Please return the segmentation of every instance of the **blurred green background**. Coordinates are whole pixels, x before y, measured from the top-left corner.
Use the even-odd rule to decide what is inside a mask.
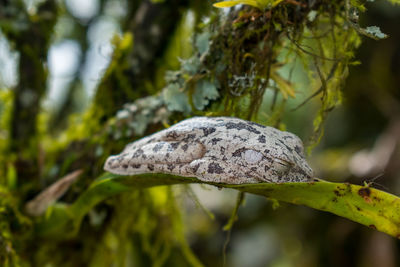
[[[212,8],[212,1],[184,1],[172,0],[158,1],[157,8],[148,18],[143,1],[105,0],[70,0],[53,2],[58,16],[36,28],[46,31],[45,26],[55,22],[54,29],[45,34],[35,32],[28,38],[43,38],[49,46],[37,47],[37,51],[27,51],[26,46],[17,44],[27,26],[17,10],[24,5],[34,24],[51,13],[37,9],[43,1],[23,1],[2,0],[0,4],[0,109],[1,122],[0,137],[3,184],[20,189],[18,205],[22,210],[24,202],[32,198],[43,188],[75,166],[74,159],[80,157],[80,144],[85,149],[86,143],[75,142],[65,152],[65,158],[52,158],[52,150],[58,150],[50,141],[57,140],[59,146],[66,138],[64,130],[75,131],[70,125],[89,109],[96,98],[99,86],[122,85],[111,89],[132,100],[157,93],[165,84],[165,71],[178,69],[181,61],[193,53],[191,37],[217,12],[228,13]],[[400,6],[384,1],[366,1],[367,12],[360,14],[360,25],[377,25],[390,37],[377,41],[363,36],[354,58],[362,63],[351,67],[343,91],[343,103],[332,111],[324,125],[324,134],[318,146],[314,148],[308,158],[318,177],[326,180],[359,184],[368,183],[372,186],[400,196],[400,30]],[[388,266],[400,266],[400,242],[394,238],[342,218],[305,207],[282,204],[276,209],[264,198],[247,194],[245,204],[239,209],[238,218],[233,227],[227,249],[226,266]],[[222,230],[231,215],[236,202],[236,191],[201,185],[191,185],[190,189],[179,186],[174,187],[177,202],[182,210],[182,218],[187,241],[198,258],[207,266],[222,266],[224,244],[227,240],[227,232]],[[38,100],[38,133],[49,132],[49,137],[41,148],[35,149],[33,162],[50,161],[42,168],[25,174],[21,170],[30,170],[29,164],[14,158],[29,153],[17,148],[9,158],[8,128],[10,124],[30,124],[25,121],[10,121],[10,114],[6,112],[10,104],[10,92],[21,86],[43,89],[41,98],[25,89],[22,103]],[[87,255],[77,264],[83,266],[96,266],[96,253],[83,252],[96,245],[96,234],[106,232],[113,216],[130,216],[112,211],[112,206],[119,206],[117,198],[93,210],[81,229],[81,238],[92,235],[91,245],[86,247],[83,240],[77,239],[47,244],[57,244],[58,248],[67,252],[53,261],[47,260],[47,265],[40,265],[52,256],[52,249],[37,250],[36,254],[26,252],[36,242],[32,240],[28,248],[17,241],[12,249],[22,256],[22,266],[28,262],[33,266],[69,266],[67,257]],[[123,263],[108,266],[147,266],[152,262],[138,231],[127,231],[128,237],[113,236],[102,239],[108,252],[116,257],[126,257]],[[304,107],[292,112],[286,111],[283,121],[287,129],[297,134],[305,141],[311,133],[314,115],[320,99],[316,97]],[[22,51],[26,54],[40,52],[45,66],[46,83],[39,84],[18,66]],[[120,65],[122,71],[115,77],[128,77],[113,83],[104,83],[112,57],[131,57],[130,66]],[[128,31],[133,33],[134,50],[117,55],[113,52],[122,44],[115,41]],[[71,203],[91,181],[79,181],[62,200]],[[179,252],[173,251],[164,266],[185,266],[189,264]],[[288,107],[295,107],[310,94],[306,81],[298,88],[300,97],[289,103]],[[123,90],[123,82],[134,84],[141,80],[143,91],[137,90],[131,94]],[[92,169],[92,179],[101,172],[102,161],[98,159],[86,162]],[[23,143],[24,134],[21,126],[21,139],[14,147],[38,146],[31,142]],[[150,194],[163,199],[164,189],[154,188]],[[193,193],[197,196],[199,203],[215,215],[213,220],[196,202]],[[124,250],[112,249],[115,243],[124,243]],[[152,43],[151,34],[161,36],[159,43]],[[11,232],[18,234],[21,230],[11,222]],[[116,144],[110,151],[117,152],[125,141]],[[123,102],[109,108],[115,111],[122,108]],[[88,154],[103,153],[98,146]],[[41,149],[50,150],[46,159],[41,153]],[[124,205],[130,206],[129,196],[118,201],[126,200]],[[18,181],[13,181],[13,171],[17,171]],[[18,162],[17,167],[10,169],[11,162]],[[105,115],[94,118],[109,119]],[[100,226],[94,226],[97,218]]]

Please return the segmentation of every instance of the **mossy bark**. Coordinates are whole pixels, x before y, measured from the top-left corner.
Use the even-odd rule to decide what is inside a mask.
[[[38,163],[39,159],[39,141],[37,135],[37,120],[40,109],[40,103],[46,91],[47,77],[47,68],[45,64],[52,33],[57,17],[57,4],[53,1],[45,1],[38,6],[37,16],[33,17],[26,12],[22,1],[10,1],[11,5],[7,7],[7,1],[2,5],[0,2],[0,7],[4,13],[0,12],[0,17],[4,16],[4,21],[9,22],[10,27],[3,29],[6,36],[12,42],[19,54],[19,81],[14,90],[13,110],[11,120],[10,131],[9,152],[16,155],[15,167],[17,171],[18,177],[21,183],[28,181],[37,180],[40,174]]]
[[[189,5],[188,0],[177,0],[165,1],[161,3],[155,3],[148,0],[141,2],[136,8],[135,13],[130,13],[131,17],[126,20],[124,31],[132,33],[134,40],[131,48],[127,47],[123,53],[119,55],[114,52],[115,57],[114,59],[119,66],[115,69],[107,71],[97,90],[94,100],[94,104],[100,109],[102,114],[100,119],[105,120],[115,115],[116,111],[120,109],[126,103],[156,93],[159,88],[155,88],[153,81],[155,77],[157,66],[161,62],[170,40]]]

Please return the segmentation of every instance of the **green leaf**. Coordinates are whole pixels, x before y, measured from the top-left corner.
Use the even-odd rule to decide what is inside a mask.
[[[175,83],[171,83],[162,92],[164,100],[166,104],[169,111],[178,111],[186,113],[189,113],[191,110],[190,104],[189,104],[187,95],[182,91],[181,92],[179,84]]]
[[[201,55],[208,52],[210,45],[210,36],[211,36],[210,32],[206,31],[203,32],[197,35],[195,45],[198,51]]]
[[[289,96],[293,98],[296,98],[294,90],[291,84],[277,73],[273,72],[271,74],[271,78],[278,86],[278,87],[284,98],[285,99],[289,98],[287,97]]]
[[[257,1],[253,0],[244,0],[242,1],[238,0],[236,1],[226,1],[220,2],[213,4],[214,7],[223,8],[230,7],[241,4],[249,5],[255,7],[259,8]]]
[[[200,61],[199,57],[195,56],[185,59],[180,60],[181,62],[181,67],[184,72],[190,75],[195,75],[200,69],[202,64]]]
[[[359,10],[359,11],[364,12],[366,11],[366,9],[362,2],[358,0],[350,0],[351,5]]]
[[[280,201],[307,206],[319,210],[326,211],[362,224],[400,239],[400,198],[391,194],[366,186],[362,186],[345,183],[333,183],[321,180],[316,182],[302,183],[283,183],[279,184],[267,183],[237,185],[208,183],[219,187],[230,188],[245,192],[263,196]],[[195,183],[206,183],[195,178],[174,176],[165,174],[145,174],[127,177],[106,173],[100,177],[70,206],[58,205],[48,211],[47,215],[42,218],[36,225],[36,230],[39,235],[44,236],[58,238],[70,237],[76,235],[81,221],[86,214],[97,204],[114,195],[131,190],[155,186],[164,185]]]
[[[202,110],[208,105],[210,100],[216,100],[219,96],[219,94],[217,88],[215,84],[207,80],[201,79],[203,80],[198,81],[193,95],[193,103],[196,109],[201,110]]]
[[[261,10],[263,10],[267,8],[272,8],[276,6],[284,0],[235,0],[233,1],[224,1],[213,4],[214,7],[221,8],[231,7],[239,4],[248,5],[255,7]]]

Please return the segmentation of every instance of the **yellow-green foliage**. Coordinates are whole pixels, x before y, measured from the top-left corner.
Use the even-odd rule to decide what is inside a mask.
[[[203,266],[193,253],[186,241],[184,234],[185,228],[182,223],[180,210],[175,201],[174,193],[172,187],[155,187],[148,190],[142,190],[157,184],[161,185],[177,183],[175,179],[166,179],[161,183],[151,178],[124,183],[120,181],[121,176],[107,175],[102,176],[91,185],[89,190],[85,192],[71,205],[55,205],[47,211],[46,215],[39,219],[36,228],[38,234],[46,238],[61,240],[76,237],[84,216],[91,212],[91,218],[100,217],[93,208],[99,203],[114,195],[121,194],[107,203],[115,207],[115,212],[107,230],[102,235],[101,245],[96,246],[96,250],[90,266],[106,266],[117,263],[121,265],[126,265],[126,258],[121,256],[129,252],[132,235],[138,238],[139,245],[151,260],[155,266],[161,266],[174,250],[180,250],[191,266]],[[47,261],[47,256],[43,255],[43,263]],[[139,190],[131,191],[131,186]]]
[[[7,172],[8,167],[10,166],[9,163],[12,162],[13,157],[10,153],[6,153],[9,145],[9,133],[11,114],[13,94],[11,90],[7,89],[0,89],[0,185],[8,183],[6,177],[8,177]]]
[[[29,234],[32,228],[31,225],[31,221],[20,213],[18,205],[19,205],[18,200],[7,188],[0,185],[0,260],[1,266],[7,267],[11,267],[20,266],[22,261],[15,250],[16,243],[18,247],[18,242],[14,235],[25,236]],[[13,226],[13,230],[11,230],[11,223]]]

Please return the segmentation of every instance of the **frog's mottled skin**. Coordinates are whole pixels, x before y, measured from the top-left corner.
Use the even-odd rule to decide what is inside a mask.
[[[166,129],[127,145],[121,154],[109,157],[104,166],[104,170],[121,175],[131,175],[143,173],[167,173],[189,177],[196,177],[203,181],[221,183],[235,184],[267,182],[275,183],[290,182],[306,182],[312,180],[313,172],[305,160],[302,142],[296,135],[240,119],[227,117],[195,117],[180,122]]]

